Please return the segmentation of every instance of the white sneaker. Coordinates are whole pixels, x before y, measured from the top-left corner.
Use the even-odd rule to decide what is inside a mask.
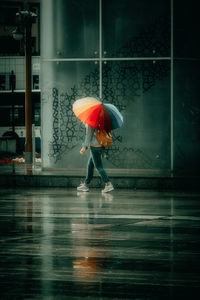
[[[115,189],[114,188],[112,184],[111,183],[107,183],[109,184],[106,184],[104,190],[103,188],[102,193],[106,193],[111,191]]]
[[[89,191],[89,188],[84,184],[86,183],[81,183],[80,186],[77,187],[77,189],[78,191],[87,192]]]

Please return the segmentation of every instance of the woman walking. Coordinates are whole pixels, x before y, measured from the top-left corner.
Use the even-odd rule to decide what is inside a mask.
[[[102,158],[102,152],[104,151],[104,147],[99,143],[96,137],[98,130],[88,125],[86,125],[86,133],[85,140],[80,151],[81,154],[84,154],[87,150],[88,149],[90,150],[90,154],[87,166],[87,174],[84,183],[81,183],[77,188],[78,191],[88,192],[89,190],[89,185],[93,177],[94,173],[94,167],[96,168],[105,185],[104,189],[102,190],[103,194],[111,191],[115,189],[114,188],[106,172],[103,167]]]

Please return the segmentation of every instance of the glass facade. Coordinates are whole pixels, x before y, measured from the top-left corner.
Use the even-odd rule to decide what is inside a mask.
[[[199,90],[198,86],[199,82],[199,78],[200,62],[187,60],[185,61],[176,61],[174,65],[174,76],[176,83],[174,90],[174,117],[174,158],[175,170],[189,170],[193,172],[198,172],[200,166],[200,162],[198,158],[200,153],[200,111]]]
[[[133,0],[110,0],[108,1],[102,1],[102,29],[103,33],[102,37],[103,41],[103,57],[161,57],[170,56],[170,0],[161,0],[163,1],[153,0],[149,1],[143,0],[131,1]]]
[[[46,164],[58,167],[78,167],[80,163],[79,151],[74,152],[74,148],[79,147],[83,141],[85,128],[81,122],[77,119],[72,111],[72,106],[75,99],[89,95],[93,97],[98,97],[99,93],[99,64],[94,61],[60,61],[54,62],[45,61],[42,65],[42,73],[48,75],[43,78],[42,86],[43,86],[41,97],[42,105],[42,118],[43,122],[42,127],[42,132],[46,134],[42,137],[43,147],[43,159]]]
[[[199,10],[197,6],[198,2],[195,0],[188,1],[174,0],[174,57],[177,59],[200,59],[200,46],[199,29],[200,25],[199,14]]]
[[[199,163],[200,143],[200,112],[199,89],[200,57],[200,41],[199,34],[200,20],[198,14],[197,2],[195,0],[185,1],[176,0],[174,3],[174,64],[173,72],[174,78],[174,87],[173,91],[174,101],[174,152],[174,171],[179,173],[181,171],[186,172],[188,176],[199,173],[200,161]]]
[[[107,102],[115,104],[122,113],[125,121],[123,127],[114,132],[114,144],[113,151],[108,151],[108,158],[114,166],[123,168],[144,169],[168,169],[170,166],[170,83],[169,61],[113,61],[104,64],[103,71],[103,98]]]
[[[78,0],[61,0],[57,1],[41,0],[41,45],[42,69],[41,73],[42,111],[42,137],[43,167],[85,168],[87,157],[80,157],[79,151],[84,137],[84,126],[74,115],[72,111],[72,104],[76,99],[88,96],[95,97],[105,102],[115,104],[124,116],[124,124],[120,129],[113,131],[114,144],[106,152],[106,167],[130,170],[177,171],[189,167],[195,168],[195,163],[199,150],[198,136],[199,132],[199,104],[197,92],[197,80],[199,72],[199,63],[196,63],[197,52],[194,48],[198,41],[192,42],[190,51],[186,45],[189,40],[189,33],[192,29],[192,24],[187,29],[188,37],[184,50],[180,44],[183,40],[182,31],[186,26],[178,6],[182,6],[186,14],[186,1],[170,0],[158,1],[136,0],[90,0],[84,1]],[[191,10],[193,0],[189,6]],[[189,143],[191,137],[193,142]]]
[[[99,56],[99,29],[98,31],[99,25],[99,5],[98,0],[84,0],[68,1],[60,0],[56,1],[50,0],[41,0],[42,16],[41,20],[42,26],[42,36],[45,36],[41,40],[42,54],[46,58],[93,58]]]

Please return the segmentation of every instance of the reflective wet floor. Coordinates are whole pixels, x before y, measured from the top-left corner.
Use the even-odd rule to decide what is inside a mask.
[[[0,299],[135,299],[139,300],[154,299],[197,299],[195,295],[200,293],[200,194],[192,192],[160,191],[116,190],[109,194],[101,194],[100,189],[93,189],[88,193],[77,193],[76,189],[54,188],[23,188],[19,189],[0,189],[0,229],[1,233],[0,254]]]

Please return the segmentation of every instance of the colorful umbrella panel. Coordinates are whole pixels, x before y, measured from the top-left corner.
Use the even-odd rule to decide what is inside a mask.
[[[107,131],[109,131],[121,127],[123,123],[123,117],[117,108],[112,104],[104,104],[95,98],[91,97],[87,97],[75,101],[73,105],[73,111],[77,117],[78,118],[84,123],[89,125],[95,128],[103,129]]]

